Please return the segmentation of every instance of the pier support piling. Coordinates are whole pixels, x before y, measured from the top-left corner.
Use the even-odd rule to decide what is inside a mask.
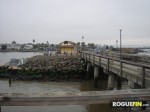
[[[133,81],[129,80],[128,79],[128,84],[131,89],[134,89],[135,87],[135,83]]]
[[[121,77],[117,77],[117,90],[121,90],[121,82],[122,78]]]
[[[109,90],[113,90],[115,80],[115,76],[114,75],[110,73],[108,76],[108,82],[107,89]]]
[[[92,67],[91,63],[88,63],[87,66],[87,78],[91,77],[90,76],[91,71]]]
[[[99,72],[99,67],[95,66],[94,69],[94,87],[97,88],[98,88],[98,84]]]

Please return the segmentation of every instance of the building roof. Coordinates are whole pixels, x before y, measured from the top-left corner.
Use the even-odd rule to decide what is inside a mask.
[[[74,45],[76,45],[76,43],[71,41],[64,41],[59,44],[61,44],[66,42],[70,43]]]

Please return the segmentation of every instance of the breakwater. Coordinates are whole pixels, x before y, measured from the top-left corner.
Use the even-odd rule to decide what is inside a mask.
[[[25,64],[21,65],[15,69],[8,66],[1,66],[0,69],[0,77],[3,78],[10,78],[14,80],[33,80],[44,81],[42,80],[49,81],[81,81],[85,79],[86,73],[86,63],[79,58],[80,57],[66,56],[35,56],[31,58],[28,58],[28,60]]]

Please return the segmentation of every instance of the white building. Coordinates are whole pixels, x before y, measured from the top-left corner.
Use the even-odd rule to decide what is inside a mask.
[[[23,48],[28,50],[33,49],[33,45],[31,44],[25,44]]]
[[[7,49],[10,50],[20,50],[21,46],[21,44],[5,44],[7,45]]]

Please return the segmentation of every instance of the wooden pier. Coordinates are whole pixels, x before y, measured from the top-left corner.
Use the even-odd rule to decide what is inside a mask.
[[[119,100],[117,101],[124,100],[128,100],[137,99],[134,101],[146,101],[150,100],[150,89],[129,89],[127,90],[115,90],[97,91],[78,92],[64,92],[46,93],[0,93],[0,100],[1,106],[41,106],[60,105],[76,105],[93,104],[98,104],[111,103],[112,100]]]
[[[116,76],[125,78],[132,83],[135,83],[139,85],[143,88],[150,88],[150,64],[146,64],[135,62],[125,60],[121,60],[117,58],[114,58],[109,56],[105,56],[98,54],[91,53],[87,52],[81,52],[80,55],[80,57],[85,59],[85,61],[92,64],[92,66],[99,68],[99,67],[103,68],[104,72],[108,74],[113,74],[111,73],[118,75]]]

